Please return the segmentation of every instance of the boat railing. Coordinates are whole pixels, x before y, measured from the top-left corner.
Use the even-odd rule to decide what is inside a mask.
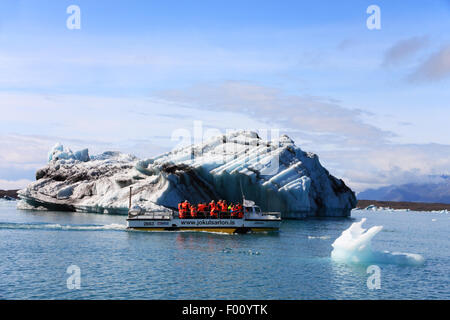
[[[134,213],[130,211],[128,216],[129,218],[136,217],[144,217],[150,219],[159,219],[168,220],[176,218],[177,220],[179,217],[179,213],[174,210],[169,210],[165,211],[142,211]],[[239,219],[237,216],[233,217],[230,212],[218,212],[217,217],[213,217],[210,215],[210,211],[202,211],[197,213],[197,217],[194,219]],[[270,216],[281,217],[280,212],[258,212],[257,215],[266,216]],[[251,212],[246,212],[245,216],[256,214]],[[190,214],[184,219],[193,219]]]
[[[197,217],[194,219],[235,219],[238,217],[233,217],[231,214],[231,212],[217,212],[217,217],[215,217],[211,216],[209,209],[208,211],[198,211],[197,213]],[[179,213],[178,212],[174,212],[174,217],[179,217]],[[185,219],[193,219],[189,213]]]

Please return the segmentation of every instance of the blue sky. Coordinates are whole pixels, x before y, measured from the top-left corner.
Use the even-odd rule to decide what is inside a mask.
[[[5,0],[0,3],[0,188],[22,187],[33,178],[35,170],[44,165],[48,149],[58,141],[74,149],[89,147],[91,154],[111,149],[124,151],[147,157],[169,150],[177,143],[170,138],[175,129],[192,129],[195,120],[223,131],[230,128],[245,129],[278,128],[292,137],[303,150],[316,152],[325,166],[357,191],[370,187],[421,180],[430,175],[449,174],[450,144],[449,111],[450,91],[450,1],[298,1],[11,1]],[[68,30],[66,8],[73,3],[81,8],[81,30]],[[381,30],[368,30],[366,9],[373,3],[381,8]]]

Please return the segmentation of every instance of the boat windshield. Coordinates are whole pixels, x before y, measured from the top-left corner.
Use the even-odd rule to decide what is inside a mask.
[[[245,212],[254,212],[259,214],[260,212],[261,214],[261,210],[259,206],[252,206],[250,207],[245,207]]]

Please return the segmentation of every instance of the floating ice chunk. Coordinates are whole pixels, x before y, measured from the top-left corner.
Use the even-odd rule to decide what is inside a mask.
[[[330,238],[330,236],[308,236],[308,239],[317,239],[326,240]]]
[[[384,252],[373,251],[371,247],[371,239],[384,228],[381,226],[374,226],[367,230],[362,227],[362,224],[367,220],[364,218],[359,222],[353,223],[348,229],[342,232],[341,236],[336,239],[332,245],[334,249],[331,254],[331,258],[336,261],[350,263],[377,263],[390,264],[413,265],[420,265],[424,263],[424,259],[421,255],[408,253],[383,251]]]

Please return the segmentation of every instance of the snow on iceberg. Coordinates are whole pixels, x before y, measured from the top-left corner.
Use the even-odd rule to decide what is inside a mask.
[[[69,148],[65,148],[62,144],[58,143],[57,143],[48,154],[48,158],[49,162],[61,160],[76,160],[85,162],[90,160],[89,159],[88,149],[84,149],[79,151],[74,152],[70,149]]]
[[[354,263],[376,263],[389,264],[412,265],[420,265],[424,263],[424,258],[418,254],[385,251],[381,252],[372,250],[371,245],[371,241],[375,235],[379,233],[384,228],[381,226],[374,226],[367,230],[362,227],[362,224],[367,220],[364,218],[359,222],[353,223],[349,228],[342,232],[341,236],[336,239],[332,245],[333,249],[331,256],[332,259],[339,262]]]
[[[133,187],[133,205],[138,205],[150,211],[176,207],[179,202],[186,199],[194,203],[216,199],[225,199],[229,201],[242,201],[241,184],[246,197],[255,201],[266,211],[281,211],[284,218],[298,218],[308,216],[348,216],[357,203],[354,192],[347,187],[343,181],[332,176],[320,163],[316,154],[301,151],[288,136],[283,136],[276,140],[264,141],[254,132],[240,131],[209,139],[205,142],[174,150],[153,158],[141,160],[133,156],[115,152],[106,152],[100,155],[92,156],[87,160],[58,145],[52,150],[49,164],[36,173],[37,180],[19,192],[19,197],[29,205],[45,206],[51,209],[127,214],[129,186]]]

